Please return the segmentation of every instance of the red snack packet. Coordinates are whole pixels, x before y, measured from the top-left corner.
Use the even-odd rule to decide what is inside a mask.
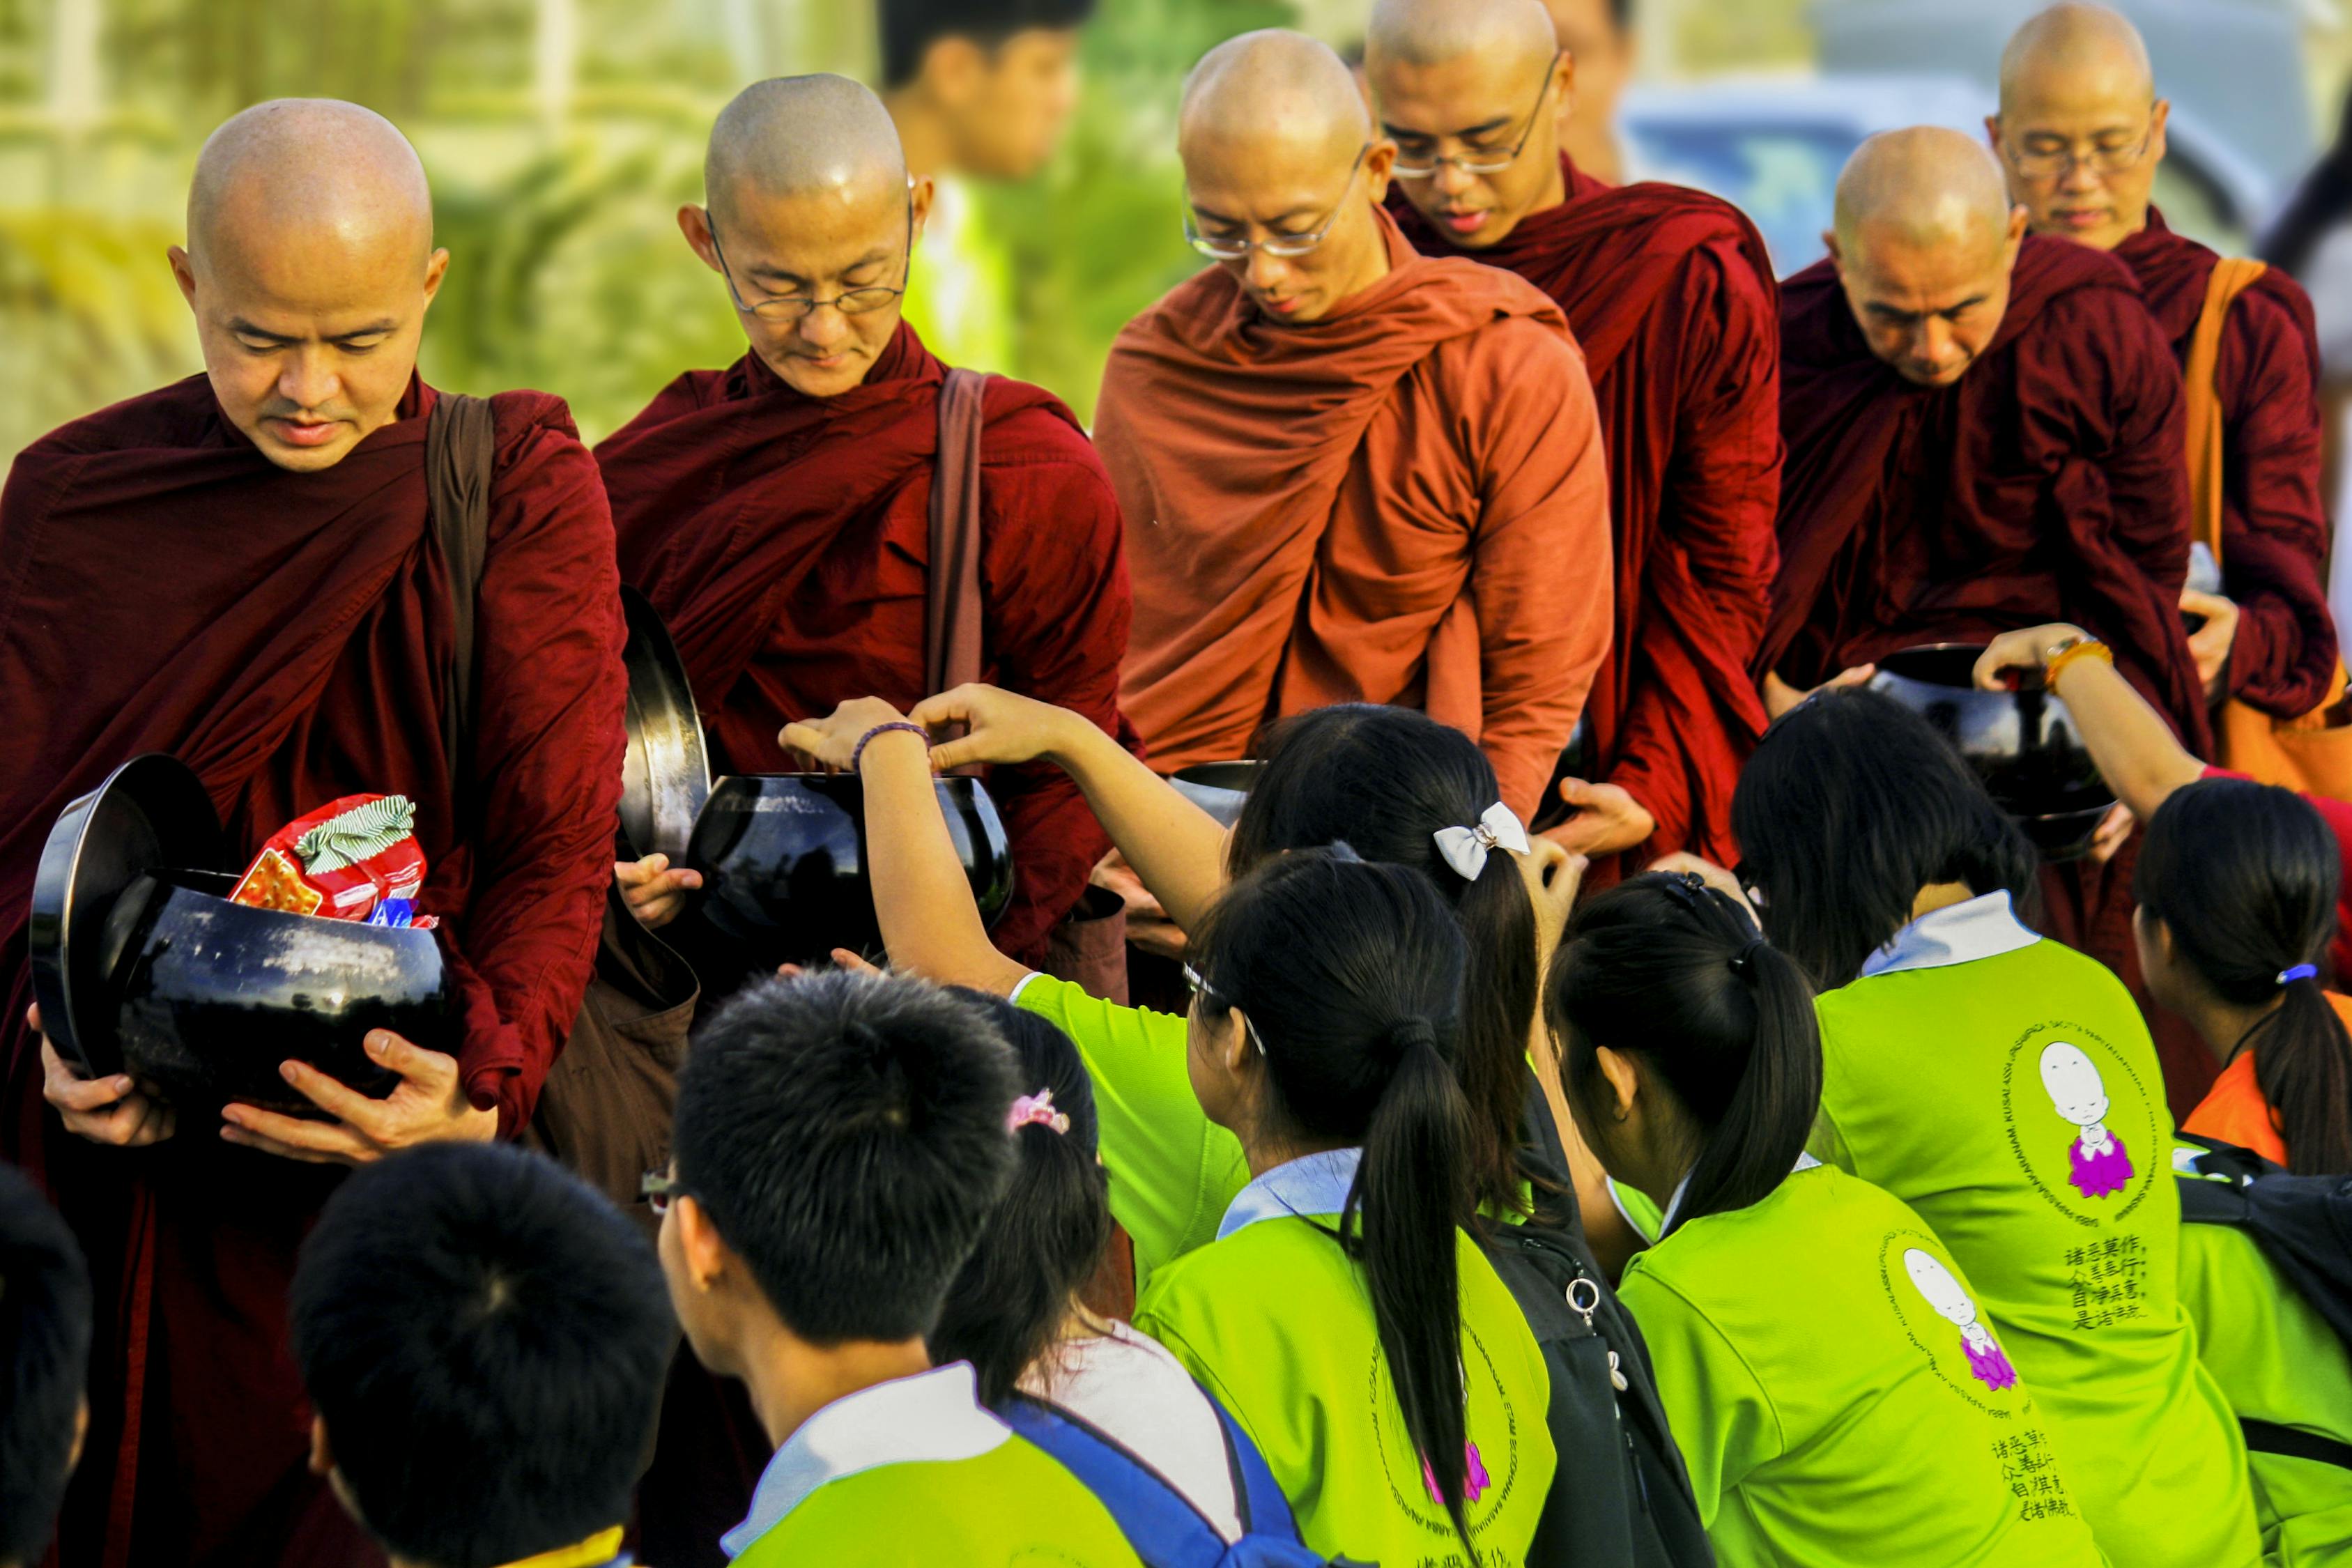
[[[389,900],[413,905],[425,877],[425,860],[414,834],[415,805],[402,795],[357,795],[339,799],[291,822],[270,837],[230,897],[239,903],[331,919],[366,921]]]

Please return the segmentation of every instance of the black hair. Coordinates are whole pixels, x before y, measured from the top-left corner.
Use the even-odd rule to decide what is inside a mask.
[[[1769,1194],[1790,1173],[1813,1127],[1822,1091],[1822,1050],[1811,988],[1795,963],[1765,940],[1736,900],[1686,875],[1651,872],[1603,893],[1578,910],[1547,975],[1546,1023],[1559,1044],[1568,1089],[1590,1121],[1602,1095],[1597,1049],[1603,1046],[1641,1058],[1653,1076],[1691,1116],[1703,1136],[1670,1229],[1698,1216],[1744,1208]]]
[[[879,0],[878,25],[884,87],[892,89],[911,83],[919,74],[931,46],[947,38],[964,37],[992,50],[1021,32],[1038,29],[1067,32],[1081,27],[1093,16],[1097,0]]]
[[[2340,109],[2336,138],[2319,160],[2308,172],[2272,225],[2260,247],[2261,259],[2292,276],[2308,280],[2309,268],[2324,239],[2352,213],[2352,92],[2347,92]]]
[[[829,973],[757,983],[723,1006],[698,1038],[680,1079],[674,1133],[676,1178],[745,1264],[784,1324],[800,1339],[827,1346],[851,1341],[898,1342],[929,1334],[950,1283],[973,1248],[1014,1169],[1014,1148],[1004,1121],[1017,1088],[1011,1050],[997,1026],[973,1003],[913,980]]]
[[[486,1568],[559,1549],[627,1521],[677,1334],[659,1266],[641,1227],[553,1162],[506,1144],[429,1143],[356,1171],[331,1198],[300,1253],[290,1292],[292,1347],[360,1521],[394,1556],[439,1568]]]
[[[1473,1111],[1474,1179],[1476,1202],[1492,1214],[1526,1208],[1521,1171],[1515,1158],[1526,1101],[1526,1053],[1538,992],[1535,907],[1512,856],[1492,852],[1476,880],[1465,880],[1440,854],[1433,835],[1443,827],[1471,827],[1499,798],[1499,785],[1488,758],[1465,733],[1408,708],[1346,703],[1313,710],[1271,728],[1259,744],[1265,766],[1242,806],[1228,848],[1228,870],[1237,876],[1283,852],[1345,841],[1364,859],[1417,868],[1454,909],[1469,945],[1460,1067],[1463,1088]]]
[[[1826,990],[1853,981],[1868,957],[1908,923],[1917,893],[1931,883],[1963,882],[1977,896],[2007,890],[2021,919],[2031,924],[2039,915],[2038,854],[1963,760],[1925,719],[1884,693],[1863,688],[1820,691],[1771,724],[1742,772],[1733,801],[1733,831],[1743,855],[1742,880],[1759,894],[1759,911],[1770,939]]]
[[[2293,1171],[2309,1175],[2352,1173],[2352,1042],[2315,974],[2279,985],[2278,975],[2301,965],[2323,968],[2335,931],[2341,872],[2337,840],[2314,806],[2290,790],[2236,779],[2212,779],[2176,789],[2150,820],[2134,872],[2134,895],[2144,910],[2168,928],[2179,955],[2221,1001],[2242,1007],[2279,1002],[2241,1043],[2254,1051],[2255,1079],[2276,1116]]]
[[[0,1163],[0,1355],[5,1356],[5,1378],[0,1378],[0,1562],[31,1566],[44,1556],[71,1473],[78,1415],[84,1399],[93,1323],[92,1289],[84,1259],[68,1226],[28,1178],[13,1166]]]
[[[1364,1268],[1381,1343],[1409,1433],[1467,1545],[1465,1415],[1455,1231],[1474,1218],[1472,1114],[1455,1074],[1467,954],[1461,928],[1424,876],[1401,867],[1366,863],[1338,848],[1277,856],[1232,883],[1194,935],[1203,1020],[1244,1013],[1265,1058],[1277,1131],[1297,1140],[1361,1146],[1361,1163],[1340,1220],[1339,1239]]]
[[[1050,1091],[1054,1111],[1067,1119],[1066,1131],[1034,1121],[1013,1131],[1018,1155],[1011,1183],[950,1289],[929,1342],[934,1362],[968,1361],[974,1366],[982,1403],[996,1406],[1011,1395],[1024,1371],[1053,1345],[1075,1294],[1091,1279],[1108,1247],[1112,1231],[1106,1175],[1097,1157],[1099,1134],[1093,1088],[1076,1047],[1054,1023],[994,996],[959,991],[986,1011],[1012,1046],[1023,1096]]]

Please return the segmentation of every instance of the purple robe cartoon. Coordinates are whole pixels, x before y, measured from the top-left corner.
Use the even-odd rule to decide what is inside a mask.
[[[1464,1498],[1465,1505],[1475,1503],[1491,1484],[1491,1478],[1484,1466],[1482,1458],[1475,1442],[1467,1442],[1465,1446],[1465,1480]],[[1424,1458],[1423,1468],[1425,1488],[1431,1500],[1443,1505],[1444,1500],[1433,1469]]]
[[[2084,1198],[2102,1197],[2124,1190],[2136,1173],[2121,1139],[2109,1131],[2101,1148],[2086,1150],[2084,1138],[2069,1144],[2070,1183]]]
[[[2041,1077],[2057,1114],[2078,1131],[2068,1147],[2069,1183],[2084,1199],[2102,1198],[2124,1190],[2137,1174],[2121,1138],[2104,1124],[2110,1104],[2099,1070],[2079,1047],[2061,1041],[2045,1047],[2040,1058]]]
[[[1961,1338],[1962,1346],[1973,1374],[1989,1388],[2000,1390],[2013,1386],[2018,1380],[2016,1372],[2005,1354],[1989,1334],[1983,1334],[1981,1348],[1965,1331]]]
[[[1960,1344],[1973,1375],[1989,1389],[1999,1391],[2014,1386],[2019,1379],[2012,1364],[1990,1332],[1978,1321],[1977,1308],[1958,1279],[1940,1259],[1916,1247],[1904,1253],[1906,1270],[1920,1295],[1938,1315],[1960,1329]]]

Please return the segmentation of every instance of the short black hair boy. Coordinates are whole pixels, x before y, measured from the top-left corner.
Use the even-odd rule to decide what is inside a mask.
[[[990,50],[1024,31],[1076,31],[1092,18],[1097,0],[879,0],[878,24],[885,89],[910,84],[920,73],[929,48],[946,38],[966,38]]]
[[[86,1421],[86,1384],[92,1331],[92,1292],[83,1257],[65,1223],[27,1178],[13,1166],[0,1163],[0,1565],[14,1568],[39,1562],[47,1550],[79,1451]]]

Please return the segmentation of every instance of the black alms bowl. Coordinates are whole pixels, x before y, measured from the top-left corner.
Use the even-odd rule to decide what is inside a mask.
[[[1177,771],[1170,779],[1177,790],[1229,829],[1235,824],[1246,796],[1255,784],[1265,764],[1256,759],[1194,764]]]
[[[686,863],[704,877],[703,916],[767,964],[821,960],[835,947],[868,952],[880,947],[864,843],[861,781],[850,774],[774,774],[721,776],[697,817]],[[989,793],[976,778],[947,775],[935,781],[942,813],[983,920],[992,924],[1011,900],[1014,877],[1007,835]]]
[[[37,877],[27,942],[45,1032],[91,1077],[127,1072],[183,1107],[237,1100],[293,1109],[309,1108],[280,1077],[281,1062],[300,1059],[372,1095],[387,1093],[396,1080],[366,1059],[362,1044],[369,1030],[386,1027],[429,1049],[455,1052],[459,1032],[454,986],[434,934],[253,908],[228,900],[238,877],[225,866],[226,847],[200,781],[175,759],[151,755],[126,764],[94,793],[69,805],[50,832]]]
[[[1943,643],[1906,649],[1882,658],[1871,685],[1924,716],[1962,755],[1996,801],[2053,860],[2072,858],[2086,851],[2098,822],[2115,802],[2063,701],[2036,683],[2012,690],[1986,690],[1974,686],[1973,671],[1982,646]]]

